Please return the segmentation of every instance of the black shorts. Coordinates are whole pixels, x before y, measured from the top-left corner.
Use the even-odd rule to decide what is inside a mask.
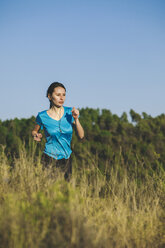
[[[41,162],[44,170],[45,169],[50,167],[54,168],[58,168],[60,171],[60,172],[64,173],[64,176],[65,180],[69,181],[71,177],[72,171],[72,166],[71,157],[67,159],[61,159],[57,160],[51,157],[44,153],[43,153],[41,158]]]

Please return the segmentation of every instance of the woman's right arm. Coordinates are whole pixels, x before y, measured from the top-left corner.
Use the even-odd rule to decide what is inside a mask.
[[[36,124],[32,132],[32,137],[33,135],[34,140],[39,141],[41,141],[42,137],[42,134],[37,132],[40,130],[40,125]]]

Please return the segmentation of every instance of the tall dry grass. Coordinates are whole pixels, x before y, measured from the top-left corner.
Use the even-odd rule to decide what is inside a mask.
[[[13,168],[9,165],[9,161],[2,151],[0,158],[0,247],[27,248],[45,247],[92,248],[126,247],[130,248],[137,247],[141,248],[146,247],[165,247],[165,215],[164,211],[165,201],[164,197],[165,189],[165,173],[161,166],[156,170],[149,173],[147,168],[144,168],[139,159],[135,166],[135,173],[131,174],[128,170],[128,164],[127,166],[122,163],[122,156],[112,165],[107,163],[105,174],[102,174],[98,168],[97,160],[89,159],[89,164],[82,164],[80,169],[74,157],[73,159],[73,174],[70,182],[66,182],[60,172],[52,168],[43,171],[40,161],[40,156],[35,157],[35,143],[27,153],[23,145],[20,151],[20,157],[13,161]]]

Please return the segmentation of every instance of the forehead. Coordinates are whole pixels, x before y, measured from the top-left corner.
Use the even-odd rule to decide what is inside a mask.
[[[54,91],[52,92],[59,93],[65,93],[65,89],[64,88],[59,86],[59,87],[54,88]]]

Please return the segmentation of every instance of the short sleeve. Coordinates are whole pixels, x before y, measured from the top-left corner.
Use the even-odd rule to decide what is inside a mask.
[[[75,121],[72,115],[72,111],[71,113],[72,119],[72,123]]]
[[[72,123],[73,125],[74,119],[72,115],[72,107],[68,107],[68,113],[70,117],[70,123]]]
[[[40,127],[42,131],[43,129],[43,125],[40,115],[38,114],[36,118],[36,122]]]

